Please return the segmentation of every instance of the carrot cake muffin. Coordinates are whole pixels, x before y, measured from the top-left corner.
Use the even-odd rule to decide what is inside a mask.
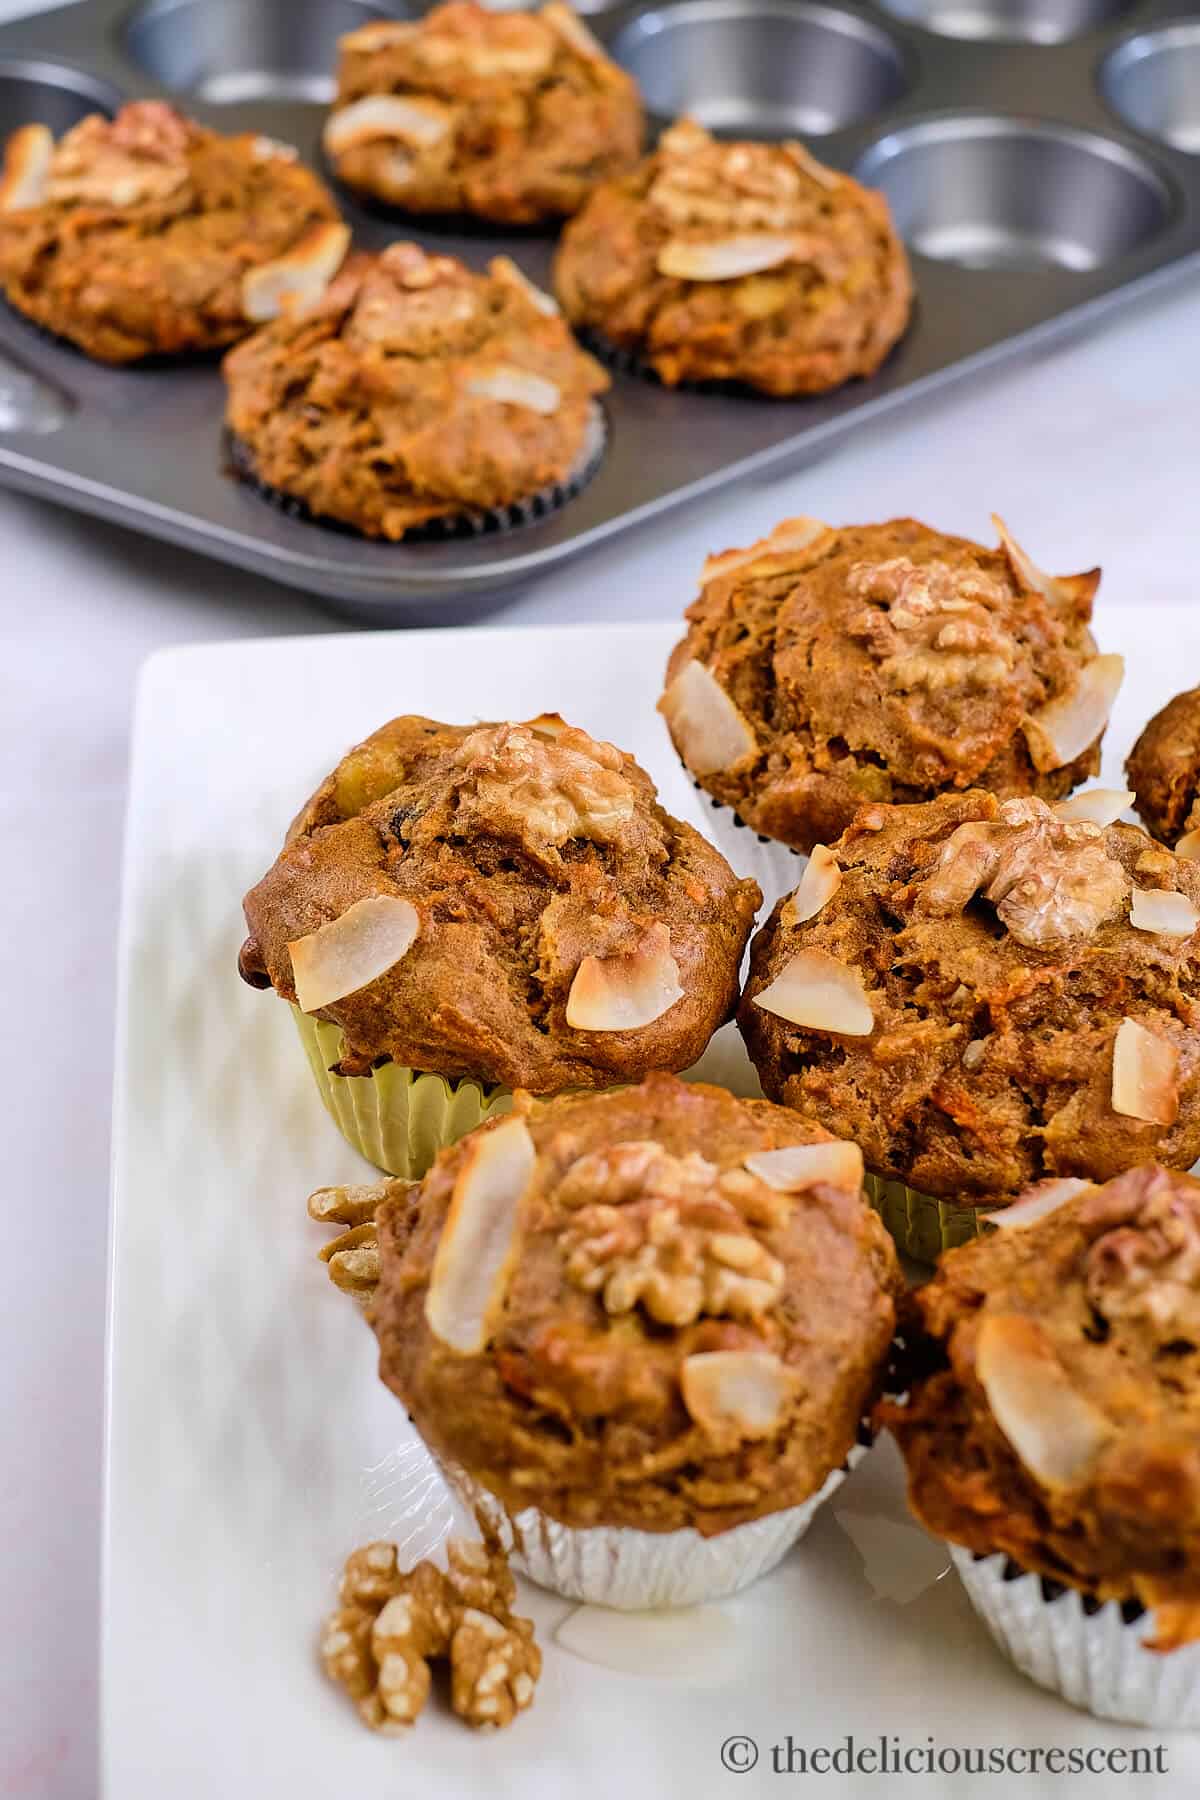
[[[1002,798],[1031,795],[1056,800],[1099,769],[1099,745],[1124,667],[1119,656],[1098,656],[1088,625],[1100,571],[1056,579],[1040,572],[996,519],[1002,546],[994,551],[911,520],[838,528],[795,517],[749,548],[710,557],[701,574],[701,594],[687,611],[688,631],[670,658],[661,708],[684,766],[716,802],[758,833],[801,852],[838,837],[864,802],[916,802],[949,790],[980,787]],[[736,862],[726,817],[715,821]],[[796,879],[786,858],[775,857],[784,880]]]
[[[696,123],[684,119],[666,132],[655,151],[634,170],[599,187],[564,233],[555,268],[555,285],[569,318],[671,386],[684,382],[731,381],[777,396],[822,392],[875,371],[907,326],[913,296],[909,266],[883,196],[816,162],[799,143],[718,142]]]
[[[598,182],[625,172],[642,150],[643,112],[637,85],[611,58],[569,6],[553,0],[539,11],[494,11],[471,0],[449,0],[417,20],[375,21],[342,38],[337,99],[324,129],[324,148],[339,178],[358,192],[414,213],[466,213],[497,222],[524,224],[558,219],[577,210]]]
[[[248,936],[238,961],[243,978],[292,1002],[318,1083],[344,1132],[369,1158],[398,1176],[421,1175],[439,1145],[469,1129],[520,1086],[543,1094],[636,1081],[651,1069],[684,1069],[694,1062],[737,1003],[739,966],[760,897],[693,828],[664,812],[651,779],[630,756],[551,715],[521,724],[448,725],[412,715],[393,720],[348,754],[302,809],[273,868],[245,899]]]
[[[1200,857],[1200,687],[1177,694],[1150,720],[1135,744],[1126,764],[1126,774],[1132,788],[1137,811],[1152,835],[1175,848],[1178,854],[1193,858]]]
[[[369,536],[398,540],[415,531],[478,529],[520,523],[552,508],[584,484],[603,452],[605,422],[596,397],[610,385],[602,368],[577,345],[554,305],[506,258],[494,258],[483,275],[448,256],[427,254],[415,244],[394,243],[378,255],[355,254],[316,304],[287,311],[224,359],[235,472],[320,520],[334,521]]]
[[[926,1195],[953,1201],[973,1229],[976,1208],[1003,1203],[1043,1176],[1075,1176],[1103,1180],[1151,1159],[1185,1169],[1200,1155],[1200,869],[1174,857],[1137,827],[1109,822],[1127,796],[1095,789],[1054,810],[1038,798],[1000,800],[982,790],[901,807],[867,806],[834,846],[816,848],[794,896],[780,903],[755,941],[739,1022],[765,1092],[862,1146],[868,1169]],[[908,1244],[919,1255],[942,1245]]]
[[[998,1221],[1005,1229],[945,1256],[934,1279],[914,1296],[926,1337],[916,1345],[916,1373],[907,1401],[881,1409],[905,1456],[912,1509],[927,1529],[947,1539],[971,1598],[1006,1653],[1034,1680],[1098,1715],[1164,1727],[1200,1727],[1200,1181],[1152,1164],[1134,1168],[1101,1185],[1065,1179],[1036,1188]]]
[[[338,269],[350,238],[326,189],[289,146],[250,132],[228,137],[194,123],[162,101],[137,101],[124,106],[111,121],[97,114],[85,118],[57,143],[46,126],[29,124],[8,139],[0,188],[0,285],[11,306],[99,361],[120,364],[155,355],[195,352],[228,345],[277,312],[290,296],[311,297]]]
[[[902,1282],[890,1240],[861,1195],[861,1155],[789,1111],[658,1073],[633,1090],[535,1103],[521,1094],[514,1115],[486,1125],[440,1157],[420,1186],[385,1202],[378,1214],[381,1270],[373,1311],[382,1375],[463,1496],[491,1520],[527,1574],[558,1592],[627,1609],[687,1604],[737,1590],[777,1562],[839,1479],[882,1381]]]

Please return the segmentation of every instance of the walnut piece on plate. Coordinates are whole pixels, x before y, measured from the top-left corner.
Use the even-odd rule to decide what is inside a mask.
[[[447,1547],[448,1569],[424,1560],[407,1572],[399,1568],[396,1546],[380,1541],[355,1550],[346,1561],[340,1589],[341,1606],[327,1620],[321,1641],[322,1660],[328,1677],[346,1690],[367,1726],[386,1735],[402,1735],[415,1721],[429,1697],[432,1661],[446,1660],[451,1668],[451,1707],[464,1721],[482,1731],[504,1727],[531,1704],[542,1661],[531,1621],[514,1615],[515,1585],[504,1556],[496,1544],[451,1539]]]
[[[344,1229],[318,1252],[320,1260],[327,1264],[330,1280],[366,1310],[373,1300],[379,1279],[379,1249],[375,1218],[376,1209],[397,1187],[396,1180],[388,1179],[374,1183],[322,1188],[312,1193],[307,1204],[308,1215],[319,1224],[338,1224]]]

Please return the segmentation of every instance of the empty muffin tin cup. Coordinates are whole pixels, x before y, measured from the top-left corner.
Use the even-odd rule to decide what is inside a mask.
[[[614,56],[638,81],[650,110],[666,119],[688,114],[712,130],[739,131],[758,137],[794,133],[821,135],[873,116],[902,95],[908,85],[903,56],[886,31],[858,16],[800,0],[683,0],[678,4],[641,13],[619,33],[611,49]]]
[[[1141,132],[1183,152],[1200,156],[1200,19],[1175,23],[1128,38],[1104,60],[1100,73],[1100,85],[1107,102],[1122,121]]]
[[[0,61],[0,143],[21,126],[32,123],[45,124],[58,138],[86,116],[94,113],[113,114],[121,103],[121,95],[107,84],[79,69],[45,60],[29,58],[5,58]]]
[[[1095,270],[1145,246],[1167,224],[1174,206],[1166,183],[1147,162],[1114,141],[1069,127],[984,115],[963,115],[922,121],[884,136],[863,155],[854,171],[859,180],[884,192],[899,230],[913,249],[932,259],[981,270]]]
[[[962,40],[1048,44],[1064,42],[1110,24],[1130,11],[1136,0],[880,0],[883,10],[898,19],[922,27],[935,34]]]
[[[171,91],[216,103],[274,100],[328,101],[334,96],[339,37],[375,19],[396,17],[395,9],[358,0],[258,0],[251,6],[240,0],[150,0],[132,13],[123,30],[125,53],[152,78]]]

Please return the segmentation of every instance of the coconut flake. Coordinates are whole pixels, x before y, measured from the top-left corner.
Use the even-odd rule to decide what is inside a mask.
[[[366,142],[391,139],[424,148],[437,144],[450,130],[450,117],[438,101],[420,101],[395,94],[370,94],[330,113],[323,131],[324,149],[334,158]]]
[[[556,300],[532,281],[514,260],[505,256],[493,258],[489,266],[491,274],[496,278],[521,291],[539,311],[548,316],[557,316],[561,310]]]
[[[837,188],[844,178],[839,172],[822,163],[811,154],[803,144],[795,140],[790,140],[782,147],[800,169],[819,185],[831,191]]]
[[[659,703],[682,757],[693,774],[702,776],[727,770],[756,751],[758,745],[753,730],[728,693],[704,663],[694,660],[688,662],[667,688]]]
[[[684,994],[678,965],[672,953],[669,929],[658,922],[648,930],[638,948],[630,953],[606,957],[588,956],[581,961],[568,996],[565,1019],[570,1028],[587,1031],[625,1031],[641,1029],[664,1015]]]
[[[561,403],[561,390],[551,381],[513,365],[499,365],[469,378],[466,385],[468,392],[506,404],[522,406],[547,417],[558,411]]]
[[[1083,790],[1054,805],[1053,810],[1058,818],[1069,823],[1092,823],[1104,828],[1116,822],[1134,800],[1134,794],[1128,790],[1097,788]]]
[[[1186,833],[1178,839],[1174,847],[1174,853],[1177,857],[1187,860],[1200,860],[1200,827]]]
[[[782,521],[767,537],[744,549],[733,549],[707,558],[701,573],[701,585],[705,586],[713,580],[726,577],[741,567],[752,565],[769,557],[799,552],[830,532],[830,527],[822,521],[804,516],[799,516]]]
[[[796,255],[800,240],[793,236],[768,233],[749,233],[718,240],[696,241],[674,238],[662,246],[657,257],[657,269],[663,276],[694,281],[722,281],[756,274],[787,263]]]
[[[859,973],[826,952],[814,949],[797,952],[769,985],[753,997],[754,1004],[801,1027],[850,1036],[868,1036],[874,1029],[874,1015]]]
[[[781,916],[784,926],[791,927],[805,923],[817,915],[840,888],[842,877],[842,870],[832,850],[823,845],[815,845],[800,881],[790,898],[785,904]]]
[[[317,931],[288,944],[298,1005],[305,1013],[313,1013],[364,987],[388,971],[406,955],[419,933],[419,917],[411,902],[398,896],[376,895],[359,900],[337,918],[319,927]]]
[[[769,1352],[734,1350],[699,1353],[687,1357],[682,1364],[680,1379],[684,1403],[691,1418],[706,1432],[719,1436],[733,1427],[742,1439],[763,1438],[776,1429],[793,1389],[792,1377],[777,1356]]]
[[[1098,655],[1082,667],[1076,685],[1070,692],[1051,701],[1036,714],[1025,716],[1022,724],[1032,762],[1039,772],[1045,773],[1070,763],[1098,739],[1106,726],[1124,675],[1124,658],[1116,654]]]
[[[1000,517],[994,513],[991,520],[1001,538],[1001,544],[1012,571],[1022,585],[1038,593],[1055,606],[1073,606],[1078,601],[1091,599],[1099,583],[1100,573],[1099,569],[1080,575],[1054,578],[1041,570],[1015,540]]]
[[[478,1130],[471,1138],[455,1184],[435,1256],[425,1304],[425,1316],[432,1333],[442,1342],[465,1356],[479,1353],[487,1341],[489,1320],[505,1289],[517,1231],[520,1204],[536,1163],[536,1150],[523,1117],[509,1117],[495,1128]]]
[[[1163,1126],[1173,1125],[1178,1113],[1178,1076],[1179,1054],[1174,1045],[1127,1017],[1118,1028],[1114,1041],[1111,1095],[1112,1110],[1120,1115]]]
[[[339,37],[338,46],[341,51],[354,51],[371,52],[407,41],[418,31],[418,25],[415,21],[375,20]]]
[[[54,134],[43,124],[30,124],[18,129],[8,138],[4,153],[3,172],[0,176],[0,212],[7,212],[39,205],[43,201],[55,146]]]
[[[351,242],[350,228],[340,223],[326,222],[313,227],[285,255],[246,271],[242,281],[242,311],[247,320],[258,323],[275,319],[286,311],[297,311],[312,305],[319,299],[343,262]]]
[[[1080,1193],[1095,1185],[1080,1178],[1061,1178],[1040,1182],[1026,1190],[1018,1200],[1009,1206],[987,1215],[988,1223],[1003,1229],[1018,1229],[1027,1227],[1048,1216]]]
[[[1130,923],[1136,929],[1158,935],[1182,938],[1190,937],[1200,923],[1200,912],[1186,895],[1172,890],[1148,890],[1136,887],[1132,889]]]
[[[1032,1319],[1023,1316],[987,1314],[980,1325],[975,1346],[975,1370],[997,1424],[1025,1468],[1042,1484],[1051,1488],[1070,1488],[1085,1480],[1116,1431],[1105,1415],[1073,1387],[1046,1332]]]
[[[804,1145],[791,1145],[751,1154],[743,1159],[744,1167],[776,1190],[784,1192],[800,1192],[820,1183],[856,1193],[862,1188],[864,1168],[862,1152],[856,1144],[841,1139]]]
[[[586,60],[606,63],[610,61],[604,47],[571,7],[558,0],[549,0],[549,4],[544,5],[538,15],[543,23],[549,25],[566,45]]]

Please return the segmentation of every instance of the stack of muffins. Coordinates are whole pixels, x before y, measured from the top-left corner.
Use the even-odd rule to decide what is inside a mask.
[[[226,464],[267,501],[319,524],[397,543],[521,527],[566,504],[597,471],[606,450],[608,373],[573,333],[578,330],[603,360],[668,384],[718,382],[785,398],[826,391],[875,371],[907,327],[912,297],[910,269],[882,196],[817,163],[799,143],[719,143],[693,121],[677,121],[646,156],[644,107],[637,86],[563,0],[521,12],[450,0],[413,19],[375,20],[341,39],[336,97],[322,128],[327,169],[347,193],[422,232],[445,224],[561,233],[553,299],[505,256],[481,270],[403,238],[374,253],[356,249],[332,195],[289,146],[252,133],[226,138],[153,99],[87,118],[56,143],[47,126],[32,122],[8,139],[0,182],[0,288],[13,308],[96,359],[116,365],[227,348]]]
[[[324,1252],[333,1280],[361,1300],[379,1341],[381,1372],[462,1500],[528,1576],[561,1594],[631,1610],[713,1600],[767,1573],[885,1425],[908,1459],[914,1512],[948,1540],[974,1605],[1020,1668],[1098,1715],[1200,1726],[1199,1430],[1191,1419],[1200,1344],[1200,1185],[1183,1173],[1200,1152],[1200,870],[1186,852],[1200,767],[1187,750],[1188,695],[1150,724],[1129,764],[1135,791],[1087,788],[1123,669],[1089,631],[1098,573],[1058,579],[1041,572],[1001,523],[996,551],[907,520],[841,529],[791,518],[759,544],[709,559],[660,706],[683,765],[712,798],[715,845],[666,812],[634,759],[556,716],[470,727],[400,717],[351,750],[298,815],[274,867],[247,897],[242,976],[289,1001],[326,1105],[384,1179],[313,1195],[311,1215],[344,1231]],[[734,1010],[766,1100],[679,1079]],[[897,1249],[939,1269],[913,1297]],[[739,972],[765,885],[777,896]],[[1120,818],[1134,798],[1157,838]]]

